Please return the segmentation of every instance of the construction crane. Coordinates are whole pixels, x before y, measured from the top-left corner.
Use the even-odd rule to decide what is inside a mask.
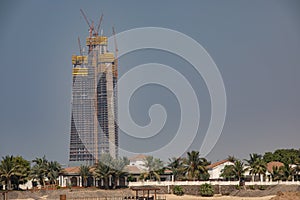
[[[81,56],[83,56],[83,53],[80,39],[78,36],[78,42],[80,53]]]
[[[97,28],[97,31],[94,33],[97,35],[99,35],[100,26],[103,18],[103,14],[102,14],[99,21]]]
[[[99,32],[101,24],[103,18],[103,14],[101,14],[97,27],[96,31],[95,29],[93,20],[91,23],[90,23],[86,15],[82,9],[80,9],[81,12],[85,20],[89,27],[89,35],[90,37],[94,36],[98,36],[99,34]]]
[[[83,10],[81,8],[80,10],[85,20],[89,27],[89,37],[91,38],[93,36],[94,28],[94,23],[93,20],[91,25],[85,14]]]
[[[112,29],[114,39],[115,53],[115,58],[114,62],[116,69],[118,66],[118,49],[117,44],[115,30],[113,26]]]

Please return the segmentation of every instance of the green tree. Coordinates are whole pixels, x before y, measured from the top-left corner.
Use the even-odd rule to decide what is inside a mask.
[[[113,176],[113,181],[114,179],[113,183],[114,181],[113,188],[115,189],[119,182],[121,176],[122,177],[126,175],[126,171],[125,173],[124,169],[128,162],[126,157],[122,157],[124,158],[117,158],[112,160],[111,167],[111,173]]]
[[[221,172],[220,176],[228,180],[229,178],[229,180],[236,177],[236,175],[234,171],[234,165],[225,165],[225,166],[221,171]]]
[[[267,152],[265,153],[263,157],[264,159],[267,163],[272,161],[276,161],[281,162],[285,164],[296,164],[300,159],[300,151],[295,149],[278,149],[273,152],[275,153]]]
[[[13,156],[11,155],[12,156],[6,155],[8,156],[3,157],[0,165],[0,174],[2,179],[4,179],[6,185],[8,190],[11,190],[12,188],[11,180],[12,176],[16,175],[19,176],[19,166],[15,161]]]
[[[183,176],[184,169],[183,160],[181,157],[177,158],[174,157],[170,159],[169,160],[167,167],[170,171],[171,170],[174,177],[174,181],[175,181],[179,179]]]
[[[210,164],[205,158],[200,158],[199,153],[198,151],[193,151],[191,152],[187,152],[187,157],[184,162],[185,167],[185,171],[187,175],[188,179],[197,180],[199,180],[204,174],[208,174],[206,167],[206,166]]]
[[[94,176],[99,179],[101,180],[102,178],[104,181],[104,185],[105,189],[108,189],[109,187],[109,178],[112,173],[112,171],[109,165],[106,164],[100,161],[99,161],[94,171]]]
[[[47,177],[48,169],[48,161],[44,155],[42,158],[37,158],[32,161],[35,163],[31,170],[31,176],[35,181],[35,179],[38,180],[41,185],[41,186],[45,186],[45,178]]]
[[[129,161],[128,157],[123,156],[122,159],[125,164],[125,165],[129,165],[130,163],[130,159]]]
[[[252,181],[254,181],[256,175],[258,174],[262,174],[263,172],[263,168],[267,169],[266,168],[266,164],[264,161],[263,162],[262,155],[255,153],[251,154],[250,155],[250,159],[248,160],[245,159],[245,160],[248,164],[250,166],[246,169],[249,170],[250,170],[250,174],[252,175]],[[264,165],[265,167],[263,167]]]
[[[85,165],[82,165],[81,164],[79,173],[82,179],[82,183],[84,187],[87,187],[87,182],[88,178],[91,174],[90,169],[90,167]]]
[[[245,171],[244,163],[242,161],[238,160],[237,159],[234,163],[233,168],[232,167],[233,171],[233,172],[235,176],[236,179],[237,177],[238,181],[241,181],[241,179],[244,175]]]
[[[13,157],[13,159],[14,165],[18,166],[17,169],[17,171],[19,172],[12,176],[12,184],[15,184],[19,190],[19,184],[23,184],[27,182],[30,174],[30,162],[26,160],[21,156],[15,156],[17,157]]]
[[[283,176],[283,172],[281,168],[277,166],[273,166],[271,174],[272,178],[273,181],[277,181],[281,180]]]
[[[228,161],[234,163],[237,159],[233,156],[229,155],[227,158]]]
[[[61,171],[62,171],[62,168],[60,164],[56,161],[51,161],[47,163],[47,175],[46,175],[47,177],[50,182],[50,184],[58,185],[57,180]]]
[[[267,163],[274,161],[276,161],[280,160],[278,156],[276,159],[276,155],[275,155],[271,152],[266,152],[263,157],[263,160]]]
[[[280,168],[282,175],[282,180],[287,181],[291,181],[293,177],[294,173],[293,168],[288,164],[283,164],[285,165],[280,167]]]
[[[266,163],[263,159],[259,158],[252,164],[252,165],[250,169],[250,173],[252,176],[252,173],[255,177],[258,173],[259,177],[264,176],[265,176],[266,170],[267,172],[267,167]]]
[[[145,164],[143,165],[147,170],[147,171],[141,174],[141,178],[144,180],[149,177],[150,180],[160,180],[160,173],[161,175],[164,171],[163,161],[157,158],[155,158],[152,156],[146,156],[146,158],[144,160]]]

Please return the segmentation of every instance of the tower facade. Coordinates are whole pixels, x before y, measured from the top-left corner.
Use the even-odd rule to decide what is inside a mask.
[[[101,154],[108,153],[115,159],[118,155],[118,136],[117,113],[117,84],[118,76],[117,61],[113,53],[109,52],[107,48],[108,38],[97,34],[92,34],[93,30],[90,29],[90,35],[86,40],[86,45],[89,52],[85,55],[72,55],[72,62],[73,68],[72,74],[73,78],[72,91],[72,106],[71,125],[70,144],[69,159],[70,163],[83,163],[91,165],[97,162]]]

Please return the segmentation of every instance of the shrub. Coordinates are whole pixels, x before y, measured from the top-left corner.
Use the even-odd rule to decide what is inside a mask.
[[[265,185],[261,185],[257,188],[260,190],[265,190],[266,188],[266,186]]]
[[[210,197],[214,195],[214,189],[212,185],[210,184],[205,183],[205,184],[200,185],[200,195],[203,196]]]
[[[253,185],[251,185],[249,186],[250,190],[255,190],[257,188]]]
[[[236,190],[240,190],[241,188],[241,186],[239,185],[235,185]]]
[[[210,175],[208,174],[210,173],[202,173],[199,175],[199,179],[205,181],[209,180]]]
[[[181,196],[185,193],[184,192],[181,186],[175,185],[177,186],[174,186],[173,190],[173,194],[178,195],[176,196]]]

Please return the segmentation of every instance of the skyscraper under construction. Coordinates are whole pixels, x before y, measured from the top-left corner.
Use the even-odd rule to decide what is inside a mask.
[[[101,155],[105,153],[110,154],[114,159],[118,154],[118,136],[117,113],[117,81],[118,77],[117,60],[113,53],[109,52],[107,48],[108,38],[98,34],[102,17],[100,19],[97,30],[95,29],[93,23],[89,23],[83,11],[81,11],[89,27],[89,37],[86,38],[86,45],[88,49],[87,54],[83,52],[80,46],[80,55],[72,55],[72,61],[73,69],[72,73],[73,77],[72,92],[72,108],[71,123],[70,146],[69,158],[70,164],[75,163],[85,163],[91,165],[97,162]]]

